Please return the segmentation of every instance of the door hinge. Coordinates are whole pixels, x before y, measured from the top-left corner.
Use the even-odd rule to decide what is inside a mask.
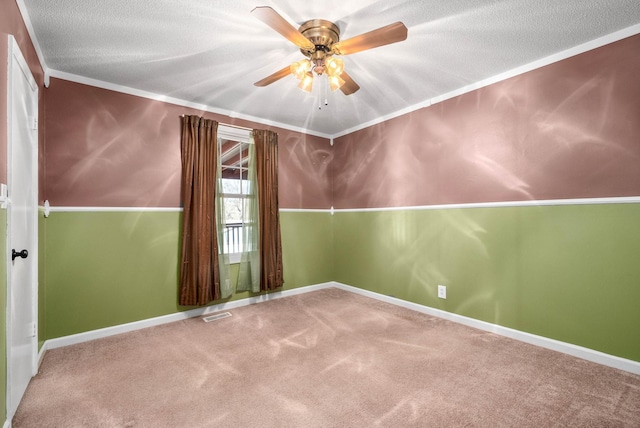
[[[38,119],[37,117],[33,117],[32,124],[32,130],[38,130]]]
[[[31,323],[32,325],[31,333],[31,337],[36,337],[37,333],[37,327],[36,323]]]

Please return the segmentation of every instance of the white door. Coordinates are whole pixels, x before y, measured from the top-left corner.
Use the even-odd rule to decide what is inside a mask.
[[[12,418],[31,378],[35,374],[37,366],[37,190],[37,108],[38,90],[37,85],[13,37],[9,37],[8,118],[8,174],[7,251],[7,412],[8,421]]]

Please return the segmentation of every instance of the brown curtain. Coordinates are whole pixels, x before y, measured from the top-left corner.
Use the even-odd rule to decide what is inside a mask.
[[[220,280],[218,260],[218,246],[216,228],[216,206],[215,202],[217,153],[217,134],[218,122],[196,116],[182,116],[181,150],[182,162],[182,193],[183,211],[182,242],[179,305],[204,305],[213,300],[220,299]]]
[[[268,130],[253,130],[253,136],[255,145],[257,192],[258,196],[260,237],[259,241],[260,263],[260,291],[273,290],[284,285],[283,274],[281,239],[279,216],[278,189],[278,139],[276,133]]]

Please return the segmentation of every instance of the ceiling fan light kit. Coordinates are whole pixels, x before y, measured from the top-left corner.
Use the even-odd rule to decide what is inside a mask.
[[[313,80],[313,76],[311,71],[306,71],[301,79],[300,78],[299,88],[306,92],[310,93],[312,90]]]
[[[342,59],[331,56],[331,57],[327,58],[325,62],[326,71],[329,76],[340,76],[344,70],[344,62]]]
[[[304,60],[298,61],[291,64],[290,68],[291,74],[295,76],[297,79],[302,80],[305,76],[308,69],[309,71],[311,64],[310,60]]]
[[[405,40],[407,36],[407,28],[400,21],[340,42],[340,30],[335,24],[327,20],[319,19],[314,19],[304,22],[297,30],[273,9],[267,6],[261,6],[252,10],[252,14],[300,48],[301,52],[306,58],[292,64],[255,83],[254,86],[266,86],[290,74],[294,75],[300,81],[299,88],[306,92],[311,92],[315,73],[318,77],[326,75],[332,92],[339,89],[346,95],[354,94],[360,87],[344,70],[344,61],[336,56],[346,55],[381,46]]]
[[[335,75],[333,76],[329,75],[328,78],[331,90],[334,91],[340,88],[345,84],[345,80],[340,77],[340,75]]]

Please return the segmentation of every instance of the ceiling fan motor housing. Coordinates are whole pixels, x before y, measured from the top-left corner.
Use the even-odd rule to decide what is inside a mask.
[[[340,31],[338,27],[333,23],[329,21],[320,19],[315,19],[304,22],[300,27],[298,31],[313,43],[315,47],[314,50],[309,50],[302,48],[301,52],[306,56],[313,60],[321,60],[330,52],[333,45],[339,41]]]

